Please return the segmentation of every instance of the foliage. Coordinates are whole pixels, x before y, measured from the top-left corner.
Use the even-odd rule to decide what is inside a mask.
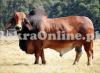
[[[74,15],[86,16],[90,18],[93,22],[95,27],[95,30],[99,30],[100,32],[100,27],[99,29],[100,23],[100,4],[99,0],[0,0],[0,28],[4,29],[2,28],[4,28],[4,23],[12,16],[15,11],[23,11],[27,13],[34,7],[38,7],[43,9],[47,11],[48,15],[50,18],[55,17],[60,17]]]

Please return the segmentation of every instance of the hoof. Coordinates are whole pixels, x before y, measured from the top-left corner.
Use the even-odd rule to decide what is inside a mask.
[[[87,66],[91,66],[93,64],[91,63],[87,63]]]
[[[93,64],[92,60],[91,62],[88,62],[87,65],[89,66],[93,65]]]
[[[74,62],[73,65],[77,65],[78,63],[79,62]]]
[[[34,64],[38,64],[38,62],[34,62]]]
[[[46,61],[43,61],[42,64],[46,64]]]

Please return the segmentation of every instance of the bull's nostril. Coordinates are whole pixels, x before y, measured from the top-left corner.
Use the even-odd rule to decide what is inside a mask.
[[[15,29],[18,30],[22,29],[20,28],[22,27],[17,27],[16,25]]]
[[[19,27],[15,27],[15,29],[19,29]]]

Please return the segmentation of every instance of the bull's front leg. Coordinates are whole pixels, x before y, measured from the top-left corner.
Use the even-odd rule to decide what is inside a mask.
[[[42,41],[38,40],[39,41],[36,41],[35,45],[36,45],[35,49],[36,47],[35,56],[36,60],[35,58],[35,63],[33,64],[38,64],[39,62],[39,55],[41,57],[42,63],[43,64],[45,64],[46,63],[44,55],[44,51],[42,47],[43,44]],[[38,43],[38,44],[37,45],[37,43]]]
[[[34,64],[38,64],[39,62],[39,57],[40,55],[39,50],[36,50],[35,53],[35,60]]]
[[[45,58],[44,55],[44,51],[45,50],[41,49],[41,54],[40,54],[42,62],[42,64],[46,64]]]

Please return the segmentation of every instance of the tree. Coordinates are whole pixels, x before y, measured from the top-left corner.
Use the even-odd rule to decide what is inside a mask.
[[[54,17],[60,17],[72,15],[77,15],[86,16],[90,18],[90,20],[91,18],[93,22],[96,29],[96,30],[100,30],[99,25],[100,27],[100,4],[99,0],[0,0],[0,29],[3,28],[3,24],[11,17],[15,10],[16,11],[22,11],[27,13],[31,10],[32,10],[33,7],[38,7],[43,9],[49,14],[47,15],[51,18]]]

